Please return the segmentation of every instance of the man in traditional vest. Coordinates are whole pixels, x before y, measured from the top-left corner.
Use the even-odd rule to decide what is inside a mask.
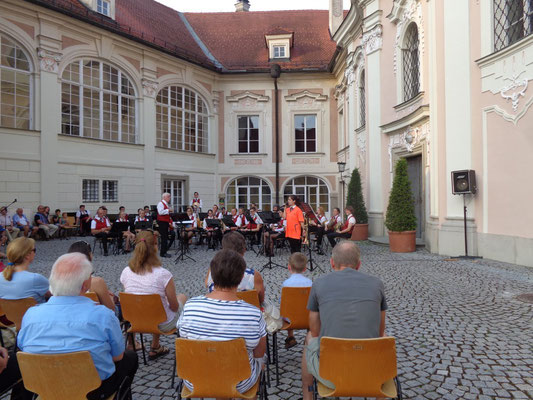
[[[110,234],[111,226],[108,218],[104,216],[104,211],[102,207],[97,209],[97,215],[93,219],[91,223],[91,234],[96,237],[102,239],[102,245],[104,252],[104,256],[108,256],[108,247],[107,238],[112,236]]]
[[[169,204],[171,197],[170,193],[164,193],[162,196],[162,200],[158,203],[157,208],[157,221],[161,238],[160,257],[164,257],[167,258],[171,257],[167,252],[168,248],[168,244],[169,228],[172,223],[172,220],[170,216],[170,208]]]

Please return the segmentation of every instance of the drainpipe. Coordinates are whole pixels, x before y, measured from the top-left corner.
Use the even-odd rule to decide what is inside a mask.
[[[281,68],[279,64],[273,64],[271,67],[270,74],[273,79],[274,77],[275,96],[274,100],[275,116],[275,125],[274,129],[275,139],[275,204],[280,206],[279,199],[280,184],[279,175],[279,114],[278,93],[279,91],[277,81],[279,77],[281,72]]]

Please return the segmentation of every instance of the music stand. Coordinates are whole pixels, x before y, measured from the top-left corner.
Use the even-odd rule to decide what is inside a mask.
[[[176,219],[174,221],[177,227],[180,246],[179,253],[174,262],[183,261],[187,258],[195,263],[197,261],[187,254],[189,250],[188,242],[188,238],[183,238],[182,234],[185,230],[186,227],[192,224],[192,222],[187,214],[188,213],[175,213],[173,217]]]
[[[207,228],[213,228],[214,232],[218,232],[217,236],[216,235],[217,241],[221,238],[218,235],[220,235],[221,223],[222,222],[218,219],[205,219],[205,222],[207,226]],[[210,247],[214,250],[215,250],[215,246],[214,244]],[[211,242],[213,239],[211,235],[211,237]],[[208,243],[208,247],[209,249],[209,245]]]
[[[268,251],[268,255],[269,261],[261,267],[261,273],[265,268],[272,269],[275,267],[279,267],[285,269],[283,268],[287,267],[272,261],[272,253]],[[274,213],[269,213],[272,214],[264,219],[263,218],[264,226],[263,224],[264,229],[269,225],[273,223],[276,223],[280,220],[275,220],[275,216]],[[266,248],[264,241],[264,237],[263,239],[263,247],[262,247],[265,252]]]
[[[309,220],[312,220],[318,224],[319,224],[319,221],[311,206],[306,203],[301,203],[299,207],[304,213],[304,217],[306,221],[307,226],[309,227]],[[308,246],[309,263],[310,267],[309,270],[312,271],[314,270],[314,265],[315,263],[312,257],[311,243],[310,242],[309,231],[307,232],[308,238],[307,236],[308,241],[307,248]],[[317,269],[324,273],[325,272],[319,265],[315,265]]]
[[[134,228],[136,230],[146,230],[151,228],[152,224],[150,221],[139,221],[135,223]]]
[[[222,220],[225,226],[230,228],[235,227],[236,227],[236,224],[234,223],[231,215],[225,215]]]

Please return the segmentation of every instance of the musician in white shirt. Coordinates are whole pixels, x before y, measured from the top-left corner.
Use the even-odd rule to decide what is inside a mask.
[[[270,224],[270,231],[268,230],[265,231],[263,236],[264,242],[265,252],[265,256],[274,255],[274,247],[275,239],[284,237],[285,228],[286,226],[286,222],[283,218],[283,211],[278,211],[280,219],[276,224]]]
[[[332,248],[335,247],[336,243],[335,238],[340,237],[349,239],[351,236],[354,227],[356,223],[356,220],[353,214],[354,211],[352,206],[348,206],[345,208],[346,218],[345,222],[338,232],[327,233],[327,236]]]
[[[157,218],[161,240],[160,257],[168,258],[171,257],[167,252],[168,250],[168,245],[169,229],[171,229],[172,220],[170,216],[171,209],[169,203],[171,199],[170,193],[164,193],[162,196],[162,200],[158,203],[157,208],[158,213]]]
[[[197,212],[200,212],[203,206],[203,202],[202,201],[199,197],[199,193],[194,191],[193,198],[190,203],[190,206],[197,209]]]
[[[249,222],[247,219],[245,215],[245,211],[244,207],[240,207],[239,210],[237,218],[235,224],[239,230],[242,230],[247,229]]]
[[[213,210],[212,208],[213,214],[213,218],[217,219],[221,219],[223,218],[223,214],[219,209],[217,205],[213,205]]]
[[[334,232],[337,228],[342,222],[339,208],[335,207],[333,210],[333,214],[329,221],[325,224],[323,229],[318,229],[316,238],[317,242],[318,254],[324,254],[322,248],[322,244],[323,236],[328,232]]]

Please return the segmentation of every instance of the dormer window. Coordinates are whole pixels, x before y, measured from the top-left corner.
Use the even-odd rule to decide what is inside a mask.
[[[110,2],[106,0],[97,0],[96,10],[97,12],[106,16],[110,17],[110,11],[111,9]]]
[[[273,48],[273,58],[286,58],[286,47],[282,45],[274,45]]]
[[[269,51],[268,56],[270,60],[275,59],[283,59],[288,61],[290,58],[290,50],[293,45],[293,32],[278,27],[265,35],[265,39],[268,50]]]
[[[91,10],[114,20],[115,18],[115,4],[116,0],[80,0],[83,4]]]

